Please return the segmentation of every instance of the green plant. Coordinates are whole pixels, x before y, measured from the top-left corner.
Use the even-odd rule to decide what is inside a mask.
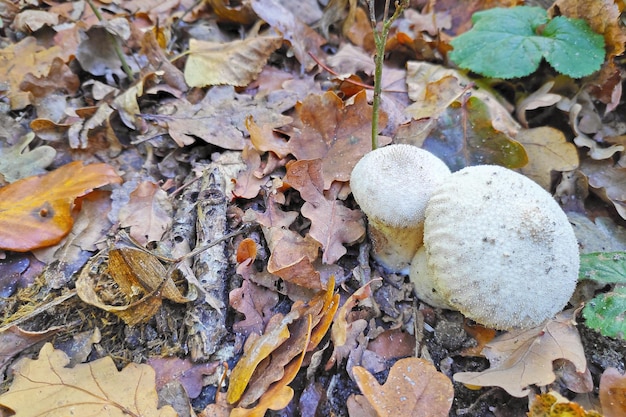
[[[601,284],[612,285],[612,289],[608,292],[600,294],[588,302],[585,306],[582,313],[588,327],[599,331],[602,335],[626,340],[626,252],[610,252],[606,253],[593,253],[581,255],[579,280],[591,280]]]
[[[478,12],[472,16],[474,28],[450,41],[455,50],[450,52],[449,58],[461,67],[489,77],[510,78],[525,76],[535,72],[543,57],[556,71],[574,78],[584,77],[599,69],[605,58],[604,37],[592,31],[585,20],[559,16],[549,20],[546,10],[539,7],[518,6],[510,8],[496,8]]]
[[[377,26],[374,0],[369,0],[368,4],[370,12],[370,22],[372,26],[376,51],[375,60],[375,72],[373,106],[372,129],[372,149],[378,148],[378,119],[379,115],[380,99],[382,88],[382,76],[384,55],[387,37],[392,24],[409,4],[409,0],[397,0],[395,3],[395,10],[392,16],[388,18],[390,1],[386,0],[383,16],[382,27],[379,31]]]

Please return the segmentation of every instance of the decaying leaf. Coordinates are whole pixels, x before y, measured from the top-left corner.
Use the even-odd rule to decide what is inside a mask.
[[[348,251],[342,244],[351,244],[362,238],[365,233],[365,229],[362,217],[359,211],[348,209],[336,198],[342,185],[336,182],[325,193],[321,170],[322,164],[320,159],[291,162],[287,164],[287,173],[284,178],[284,182],[299,191],[301,196],[305,201],[300,212],[312,221],[309,235],[322,244],[323,253],[322,260],[325,264],[333,264]]]
[[[368,104],[365,91],[362,91],[354,97],[354,104],[346,105],[334,92],[328,92],[322,95],[310,95],[303,102],[296,105],[296,119],[294,123],[298,130],[289,140],[291,152],[298,160],[311,159],[322,159],[322,166],[323,186],[326,191],[333,181],[349,181],[351,171],[361,157],[371,149],[371,108]],[[381,113],[379,125],[384,126],[387,122],[387,116]],[[386,141],[381,141],[380,146],[384,145]]]
[[[456,101],[446,108],[444,112],[440,114],[433,129],[429,131],[421,146],[443,160],[454,171],[470,165],[487,164],[494,164],[512,168],[518,168],[524,166],[528,161],[528,157],[523,146],[503,132],[495,129],[492,121],[492,117],[486,104],[476,97],[472,96],[468,100]]]
[[[549,320],[546,324],[529,330],[509,332],[497,337],[484,348],[482,352],[490,361],[491,367],[483,372],[463,372],[454,374],[454,380],[465,384],[477,386],[498,386],[503,388],[511,395],[517,397],[525,397],[530,390],[526,387],[531,384],[545,386],[555,381],[555,376],[552,362],[557,359],[565,359],[573,363],[577,372],[583,373],[586,368],[586,359],[573,316],[572,310],[559,313],[555,319]]]
[[[520,172],[535,181],[545,189],[550,191],[551,187],[551,175],[552,171],[570,171],[576,169],[579,163],[578,153],[574,145],[566,141],[565,135],[559,130],[548,126],[544,126],[530,129],[522,129],[517,135],[515,139],[522,144],[528,156],[528,164],[520,168]]]
[[[590,187],[605,201],[612,204],[622,218],[626,218],[626,189],[623,184],[626,184],[626,168],[613,164],[612,160],[592,161],[594,160],[584,160],[580,168],[588,179]]]
[[[580,405],[575,402],[569,401],[565,398],[556,392],[552,391],[541,395],[536,395],[534,399],[531,400],[529,410],[528,417],[603,417],[600,413],[593,411],[587,411]]]
[[[285,316],[278,314],[272,317],[263,335],[255,337],[251,336],[244,347],[244,354],[232,371],[227,396],[228,402],[242,407],[251,405],[258,400],[262,403],[267,403],[268,390],[272,389],[273,384],[285,379],[290,372],[290,367],[297,356],[315,348],[328,329],[338,305],[339,295],[333,295],[334,289],[334,279],[330,279],[327,290],[318,292],[310,301],[306,303],[299,301],[294,303],[290,312]],[[286,389],[282,389],[283,394],[287,393]],[[285,384],[291,381],[292,377]]]
[[[238,333],[249,335],[253,333],[260,334],[269,320],[272,316],[272,311],[278,302],[279,298],[276,292],[257,285],[245,279],[244,280],[241,287],[231,291],[229,295],[229,303],[232,307],[245,316],[245,320],[240,320],[233,324],[233,330]]]
[[[188,359],[182,359],[175,357],[152,357],[147,360],[147,364],[153,368],[156,374],[156,387],[157,391],[167,384],[173,381],[179,381],[184,387],[189,398],[195,398],[199,396],[204,386],[202,378],[206,375],[212,375],[219,366],[219,362],[195,363]]]
[[[156,183],[145,181],[138,185],[136,189],[130,193],[130,200],[119,212],[120,227],[130,227],[130,235],[142,245],[152,241],[159,241],[163,234],[172,223],[172,215],[173,209],[172,204],[167,195]]]
[[[254,80],[265,64],[271,53],[282,45],[282,38],[278,36],[257,36],[242,40],[220,43],[191,39],[189,45],[189,57],[186,63],[184,73],[187,84],[192,87],[203,87],[213,85],[224,85],[245,86]]]
[[[31,132],[21,138],[15,145],[5,148],[0,148],[0,174],[6,182],[11,183],[17,180],[30,176],[39,175],[46,172],[43,170],[52,163],[56,155],[56,150],[49,146],[43,145],[29,151],[28,146],[36,136]]]
[[[620,417],[626,415],[626,376],[614,368],[607,368],[601,376],[599,391],[599,395],[603,413],[605,417]]]
[[[75,199],[88,193],[93,189],[112,183],[120,183],[121,179],[112,167],[104,163],[85,165],[79,161],[75,161],[42,176],[24,178],[0,189],[0,248],[22,252],[53,245],[57,243],[70,232],[74,221],[71,212]]]
[[[155,372],[150,366],[131,363],[119,372],[110,357],[105,357],[92,362],[77,365],[72,368],[66,368],[70,360],[63,351],[54,349],[51,343],[43,345],[37,360],[23,359],[18,365],[15,371],[15,378],[8,391],[0,396],[0,404],[23,416],[37,416],[62,417],[71,412],[78,415],[102,415],[121,417],[131,414],[147,417],[156,416],[163,417],[176,416],[174,409],[169,406],[158,408],[158,399],[155,387]]]
[[[76,283],[78,295],[85,302],[117,315],[126,323],[131,326],[145,321],[151,318],[160,307],[163,298],[179,303],[185,303],[191,301],[196,297],[193,289],[187,296],[183,296],[170,277],[167,270],[156,257],[139,249],[129,248],[111,249],[108,253],[108,264],[101,266],[104,262],[103,256],[98,256],[90,262],[82,271]],[[115,282],[107,281],[107,277]]]
[[[429,362],[420,358],[406,358],[398,360],[392,367],[385,383],[381,386],[376,379],[364,367],[356,366],[352,369],[357,385],[379,417],[415,416],[420,417],[447,417],[454,397],[452,384],[448,377],[441,373]]]

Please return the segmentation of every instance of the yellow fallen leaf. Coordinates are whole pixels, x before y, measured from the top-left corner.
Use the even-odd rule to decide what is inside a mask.
[[[169,406],[158,408],[158,398],[155,386],[155,372],[150,366],[132,363],[126,366],[122,371],[118,371],[110,356],[91,362],[77,365],[72,368],[66,368],[70,361],[63,351],[54,349],[51,343],[43,345],[37,360],[25,359],[19,362],[15,370],[15,378],[9,390],[0,396],[0,405],[10,409],[20,416],[25,417],[43,416],[50,417],[64,417],[69,415],[88,416],[127,417],[131,415],[146,417],[174,417],[178,414]]]

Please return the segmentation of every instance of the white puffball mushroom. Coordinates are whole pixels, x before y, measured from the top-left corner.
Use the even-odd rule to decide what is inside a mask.
[[[434,191],[427,207],[424,229],[424,248],[416,254],[411,270],[411,278],[415,284],[418,297],[437,306],[457,310],[477,322],[489,327],[504,330],[537,326],[561,311],[572,295],[577,282],[579,266],[578,243],[567,217],[551,195],[537,184],[523,175],[499,166],[484,165],[468,167],[454,173]]]
[[[390,271],[407,273],[411,260],[418,248],[422,243],[424,218],[426,205],[434,188],[439,185],[451,174],[445,163],[429,152],[409,144],[393,144],[369,152],[357,163],[351,174],[350,185],[354,198],[368,218],[370,238],[372,242],[372,254],[377,261]]]

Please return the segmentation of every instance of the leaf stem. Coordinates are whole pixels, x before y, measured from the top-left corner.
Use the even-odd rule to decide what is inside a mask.
[[[376,50],[375,61],[374,86],[374,91],[372,109],[372,149],[378,148],[378,125],[380,109],[380,103],[382,87],[382,79],[383,65],[386,42],[392,24],[399,16],[409,4],[409,0],[396,0],[395,5],[395,11],[391,17],[387,18],[389,10],[389,4],[390,0],[385,0],[385,4],[382,27],[380,31],[377,28],[375,12],[375,0],[369,0],[368,4],[370,11],[370,21],[372,26]]]
[[[129,78],[130,80],[134,80],[134,75],[131,69],[126,60],[120,45],[117,38],[111,33],[107,29],[107,33],[111,40],[116,54],[121,63],[123,70]],[[95,5],[92,0],[86,0],[92,10],[99,21],[103,23],[104,19],[97,7]]]

